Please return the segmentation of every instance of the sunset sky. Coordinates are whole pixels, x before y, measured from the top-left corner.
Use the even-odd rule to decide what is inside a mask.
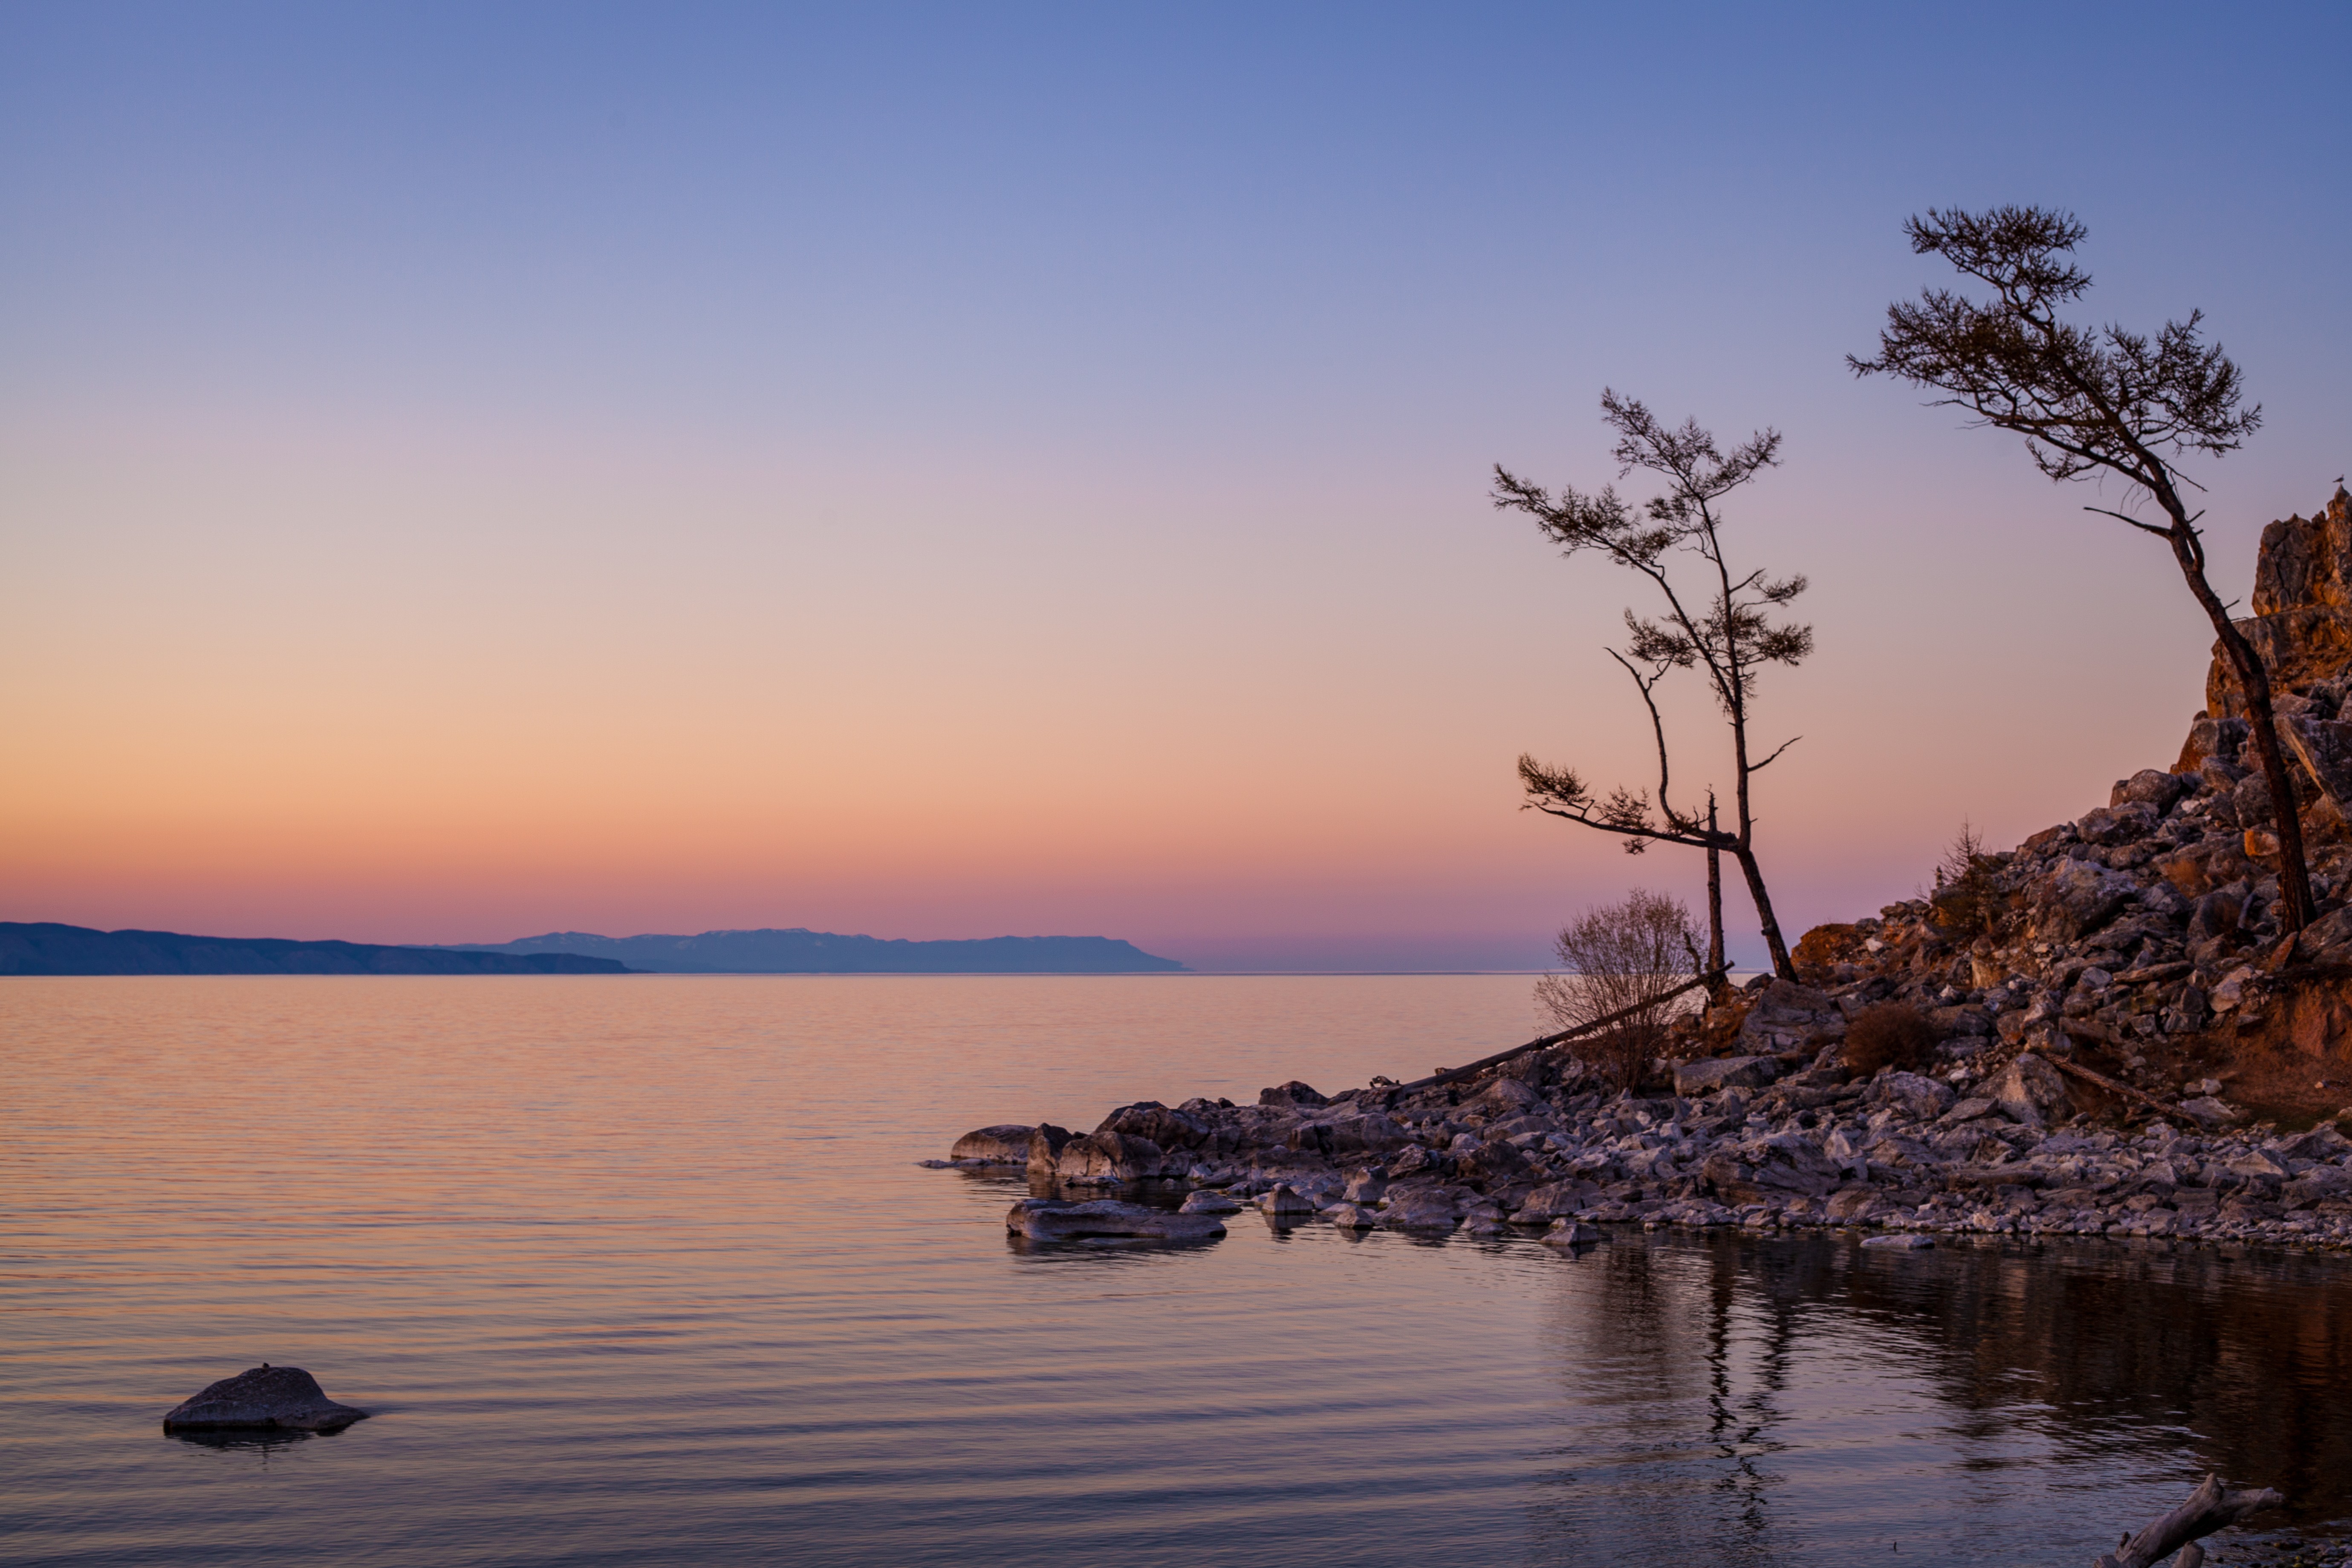
[[[1844,369],[1895,300],[1947,276],[1904,246],[1902,218],[1929,205],[2053,204],[2089,223],[2090,318],[2151,326],[2200,306],[2266,411],[2246,452],[2196,468],[2223,592],[2244,594],[2262,523],[2324,502],[2352,458],[2352,124],[2342,89],[2352,17],[2344,6],[278,5],[0,5],[0,919],[400,942],[781,925],[919,938],[1100,932],[1208,968],[1537,965],[1549,929],[1637,884],[1697,896],[1702,866],[1517,811],[1518,752],[1649,784],[1646,723],[1604,647],[1638,586],[1487,505],[1495,461],[1551,483],[1613,479],[1596,401],[1610,385],[1733,437],[1778,426],[1788,458],[1731,509],[1738,559],[1809,575],[1819,655],[1766,681],[1759,734],[1804,737],[1761,784],[1760,847],[1790,934],[1913,894],[1964,816],[1998,846],[2105,802],[2116,777],[2172,760],[2200,693],[2210,637],[2161,545],[2079,510],[2120,495],[2041,480],[2016,443]],[[1691,687],[1676,709],[1683,778],[1729,783],[1717,728]],[[1740,898],[1735,954],[1762,956]]]

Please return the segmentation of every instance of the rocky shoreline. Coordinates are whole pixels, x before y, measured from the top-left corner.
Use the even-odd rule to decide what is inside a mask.
[[[1326,1097],[1297,1082],[1265,1090],[1255,1106],[1205,1100],[1120,1106],[1084,1135],[1050,1126],[986,1128],[961,1139],[945,1165],[1024,1172],[1035,1195],[1014,1208],[1016,1217],[1114,1188],[1186,1190],[1185,1213],[1232,1212],[1248,1202],[1278,1220],[1320,1219],[1346,1228],[1483,1236],[1536,1233],[1576,1244],[1598,1238],[1601,1226],[1866,1228],[1895,1236],[2116,1237],[2326,1248],[2352,1247],[2352,1142],[2331,1123],[2292,1136],[2260,1131],[2209,1132],[2157,1120],[2139,1129],[2048,1123],[2066,1089],[2060,1074],[2028,1052],[1984,1081],[1962,1064],[1948,1080],[1893,1069],[1853,1082],[1829,1059],[1781,1074],[1778,1057],[1744,1055],[1685,1064],[1673,1095],[1606,1094],[1586,1085],[1573,1060],[1556,1048],[1533,1052],[1466,1084],[1410,1092],[1376,1086]],[[1756,1000],[1785,1003],[1802,988],[1774,982]]]
[[[1797,980],[1760,977],[1674,1021],[1654,1078],[1638,1091],[1612,1092],[1567,1046],[1548,1046],[1405,1085],[1384,1079],[1328,1096],[1297,1082],[1265,1090],[1255,1106],[1202,1099],[1121,1105],[1084,1135],[1048,1126],[985,1128],[961,1140],[944,1163],[1025,1171],[1035,1194],[1009,1225],[1081,1191],[1175,1181],[1200,1204],[1254,1202],[1270,1214],[1361,1228],[1499,1235],[1532,1229],[1576,1242],[1613,1225],[1864,1227],[1894,1236],[2064,1236],[2339,1249],[2352,1246],[2352,1142],[2335,1124],[2352,1109],[2352,496],[2340,487],[2326,507],[2265,529],[2246,633],[2273,672],[2276,720],[2322,915],[2300,933],[2281,930],[2276,826],[2230,667],[2218,657],[2179,759],[2116,783],[2107,803],[1999,854],[1970,853],[1932,895],[1807,933],[1796,950]],[[1847,1046],[1858,1016],[1900,1008],[1926,1041],[1912,1058],[1883,1066]]]

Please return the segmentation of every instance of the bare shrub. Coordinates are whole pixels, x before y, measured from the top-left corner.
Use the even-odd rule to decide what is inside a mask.
[[[1913,1070],[1927,1058],[1937,1039],[1931,1024],[1916,1007],[1908,1004],[1890,1001],[1866,1007],[1850,1021],[1843,1053],[1845,1065],[1856,1074],[1872,1075],[1889,1065],[1902,1070]]]
[[[1621,1012],[1631,1016],[1609,1026],[1566,1042],[1564,1047],[1584,1066],[1622,1089],[1637,1085],[1658,1051],[1675,1005],[1671,994],[1703,972],[1698,933],[1685,905],[1669,896],[1636,889],[1623,902],[1590,909],[1558,933],[1553,949],[1566,973],[1546,975],[1536,984],[1535,997],[1538,1009],[1561,1030],[1578,1029]]]
[[[1931,917],[1938,928],[1964,939],[1994,933],[2000,911],[2000,897],[1993,879],[1996,863],[1985,851],[1981,835],[1965,819],[1945,851],[1936,869],[1936,889],[1930,899]]]

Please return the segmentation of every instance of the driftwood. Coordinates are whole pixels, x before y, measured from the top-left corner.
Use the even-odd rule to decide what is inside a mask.
[[[2120,1543],[2115,1552],[2100,1555],[2093,1568],[2151,1568],[2178,1550],[2181,1553],[2176,1568],[2199,1568],[2205,1556],[2196,1541],[2285,1500],[2282,1494],[2269,1488],[2226,1491],[2216,1475],[2210,1475],[2188,1500]]]
[[[2061,1070],[2083,1079],[2105,1091],[2140,1104],[2160,1115],[2170,1116],[2179,1114],[2178,1108],[2168,1106],[2146,1093],[2064,1058],[2053,1055],[2044,1058]],[[2078,1037],[2110,1044],[2116,1043],[2113,1037],[2103,1031],[2095,1033],[2069,1022],[2067,1030]]]
[[[1390,1094],[1408,1092],[1464,1080],[1538,1049],[1544,1049],[1641,1015],[1671,999],[1726,977],[1728,970],[1712,970],[1644,1002],[1578,1026],[1536,1039],[1458,1068],[1441,1068],[1429,1077],[1389,1087],[1384,1092]]]

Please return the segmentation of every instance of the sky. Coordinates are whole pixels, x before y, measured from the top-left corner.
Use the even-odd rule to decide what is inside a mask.
[[[1208,969],[1536,968],[1561,922],[1640,886],[1700,900],[1696,854],[1625,855],[1601,835],[1517,809],[1520,751],[1642,786],[1653,770],[1644,716],[1605,650],[1642,586],[1489,505],[1492,465],[1586,489],[1616,479],[1597,400],[1611,386],[1732,437],[1777,427],[1786,457],[1729,509],[1734,560],[1807,575],[1817,655],[1764,683],[1759,737],[1803,737],[1759,783],[1759,854],[1790,935],[1917,893],[1963,818],[1998,847],[2105,802],[2114,779],[2173,759],[2200,696],[2210,636],[2161,544],[2080,510],[2120,494],[2041,479],[2014,441],[1845,369],[1895,300],[1945,278],[1899,231],[1923,207],[2038,202],[2087,223],[2088,318],[2150,327],[2200,307],[2265,412],[2245,451],[2196,466],[2221,591],[2245,594],[2263,523],[2322,504],[2352,458],[2352,126],[2339,102],[2352,15],[2341,6],[1148,5],[0,5],[0,919],[388,942],[785,926],[917,938],[1105,933]],[[1729,784],[1721,726],[1693,687],[1669,696],[1680,778]],[[1763,956],[1736,886],[1733,954]]]

